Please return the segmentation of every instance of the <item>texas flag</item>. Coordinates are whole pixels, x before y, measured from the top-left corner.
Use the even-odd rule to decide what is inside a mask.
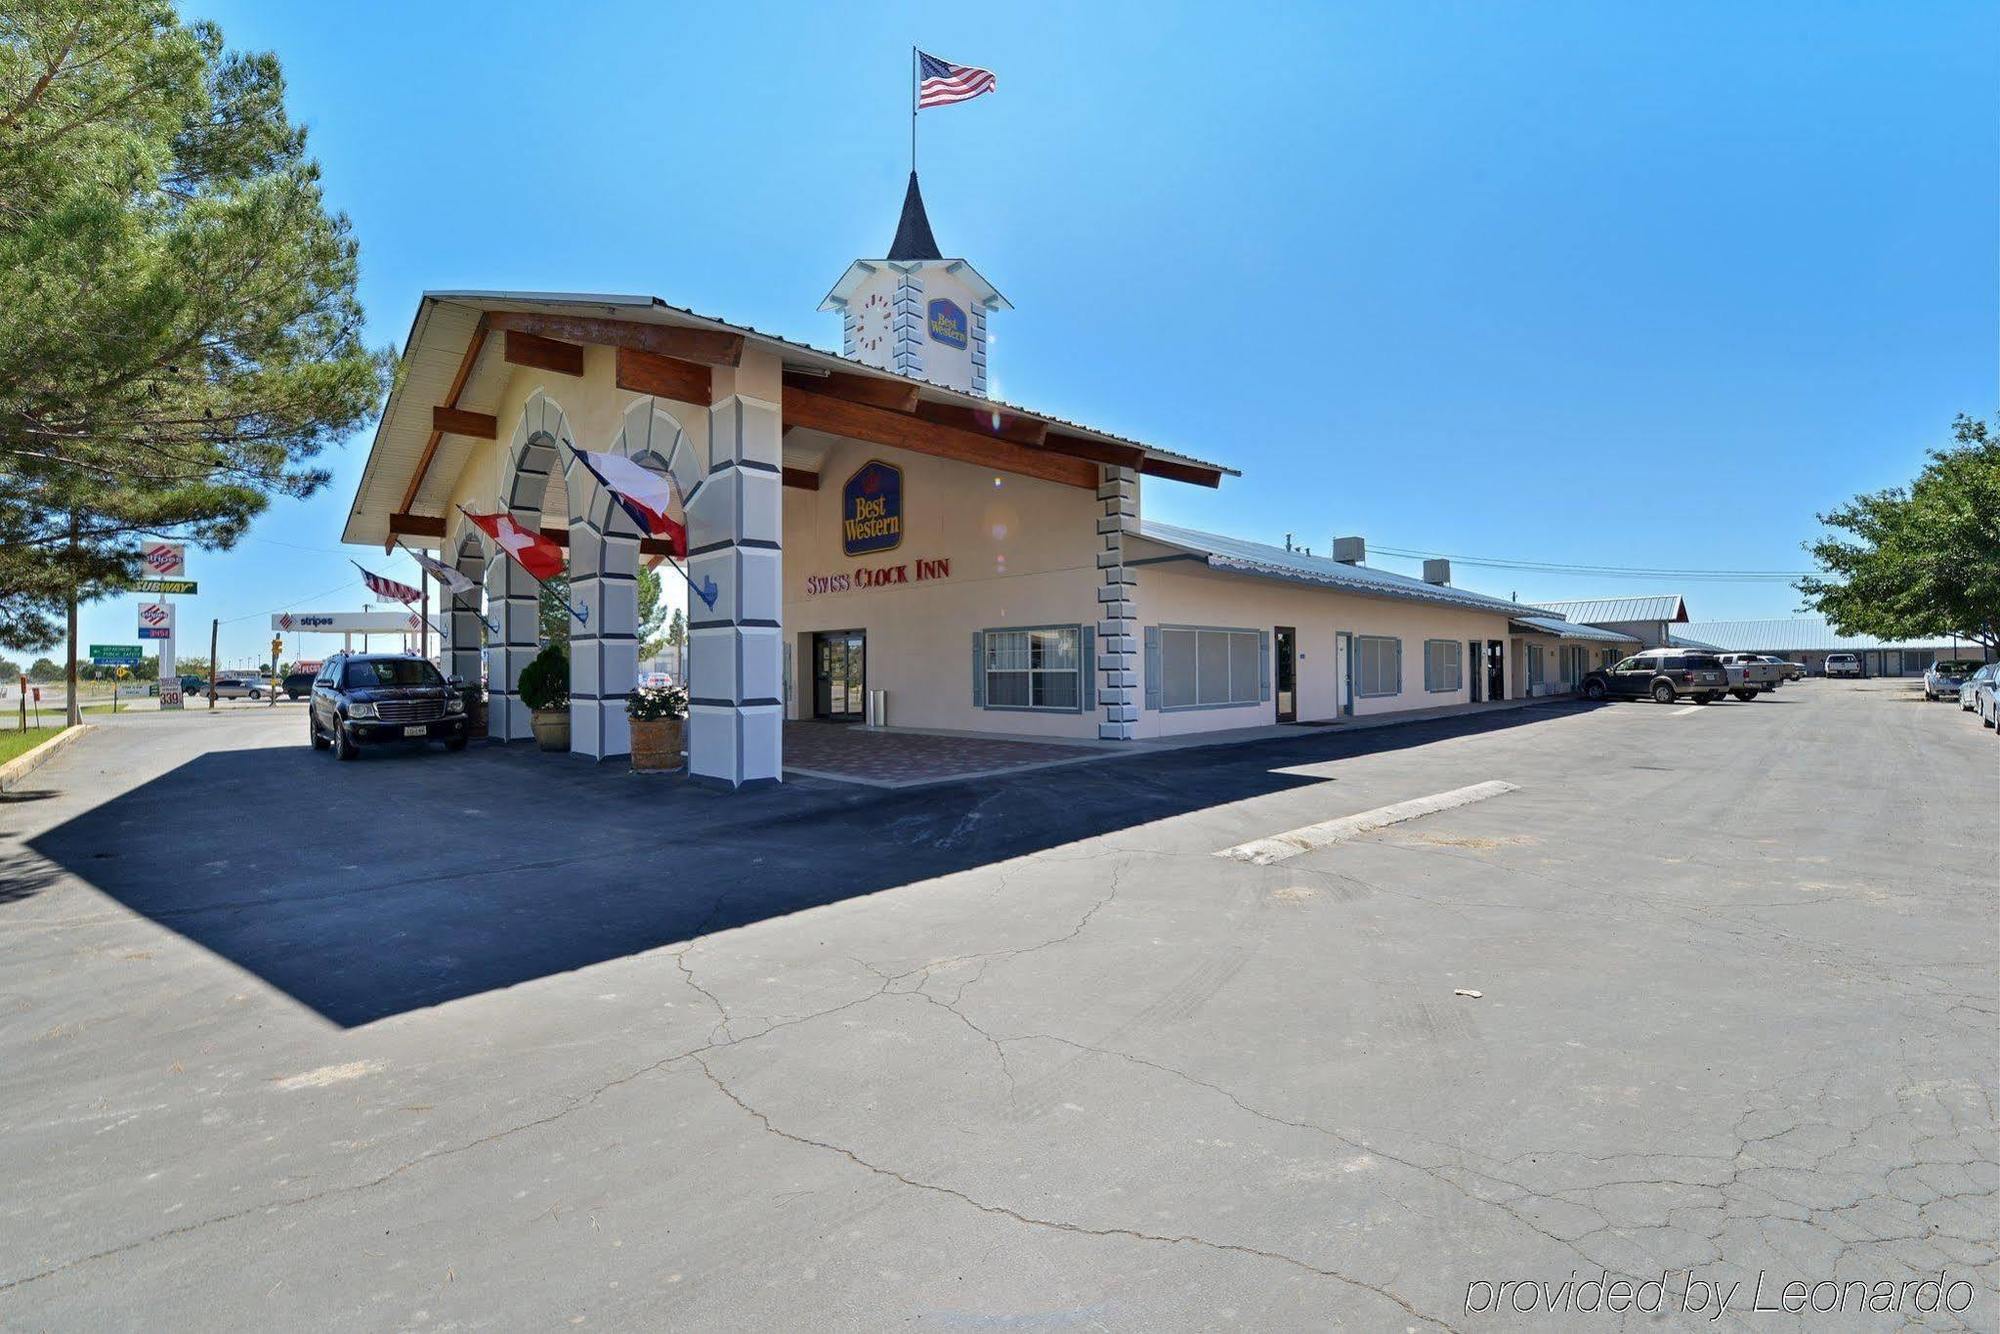
[[[676,486],[670,476],[653,472],[621,454],[573,449],[575,456],[647,536],[666,538],[672,555],[686,559],[687,541],[685,525],[669,517],[670,509],[678,499]]]
[[[563,573],[566,566],[564,549],[538,532],[529,530],[507,513],[477,514],[461,509],[466,517],[498,545],[538,582]]]

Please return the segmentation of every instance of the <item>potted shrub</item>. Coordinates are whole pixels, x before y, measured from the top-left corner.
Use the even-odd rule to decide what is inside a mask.
[[[689,693],[679,685],[640,686],[627,696],[626,707],[631,733],[631,767],[637,771],[660,771],[680,768]]]
[[[567,751],[570,744],[569,711],[569,665],[566,654],[560,644],[550,643],[521,671],[518,687],[519,696],[523,704],[532,711],[532,726],[538,744],[543,751]]]

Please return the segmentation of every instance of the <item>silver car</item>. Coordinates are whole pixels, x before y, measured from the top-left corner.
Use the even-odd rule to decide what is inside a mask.
[[[1961,710],[1976,712],[1984,725],[1995,726],[2000,717],[2000,702],[1996,702],[1996,684],[2000,682],[2000,662],[1983,666],[1969,676],[1961,686],[1959,696]]]
[[[1926,700],[1957,699],[1967,679],[1979,670],[1981,664],[1975,660],[1939,660],[1926,670],[1924,677],[1924,692]]]

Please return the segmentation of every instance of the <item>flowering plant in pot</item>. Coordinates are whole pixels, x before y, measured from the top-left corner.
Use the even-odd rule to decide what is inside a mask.
[[[551,642],[521,671],[518,687],[520,701],[533,712],[532,726],[539,746],[543,751],[567,751],[570,743],[569,708],[569,662],[561,645]]]
[[[627,695],[626,706],[631,732],[631,763],[635,770],[658,770],[679,768],[689,701],[688,690],[678,685],[640,686]]]

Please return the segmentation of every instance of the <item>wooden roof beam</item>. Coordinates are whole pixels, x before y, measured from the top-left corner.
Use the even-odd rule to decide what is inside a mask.
[[[583,347],[574,343],[567,343],[516,330],[508,330],[505,337],[504,356],[508,363],[579,377],[583,374]]]
[[[570,342],[629,348],[710,366],[739,366],[745,342],[743,335],[729,332],[623,320],[525,312],[487,311],[485,316],[492,328]]]
[[[705,407],[713,401],[712,370],[707,366],[634,348],[620,347],[616,349],[616,383],[618,388],[672,399]]]
[[[433,429],[438,432],[458,434],[474,438],[491,440],[497,438],[497,420],[496,416],[445,406],[433,406]]]
[[[486,341],[491,326],[486,315],[482,314],[475,324],[472,335],[446,394],[444,407],[455,408]],[[444,434],[434,421],[414,473],[394,514],[408,514],[423,484]],[[392,550],[396,533],[393,523],[384,544],[385,552]]]
[[[1068,485],[1094,489],[1098,481],[1097,467],[1093,463],[915,416],[818,393],[787,383],[783,390],[782,416],[786,423],[870,443],[894,447]]]
[[[784,379],[785,385],[831,397],[905,413],[918,409],[919,385],[899,378],[890,380],[832,371],[823,376],[787,371]]]

